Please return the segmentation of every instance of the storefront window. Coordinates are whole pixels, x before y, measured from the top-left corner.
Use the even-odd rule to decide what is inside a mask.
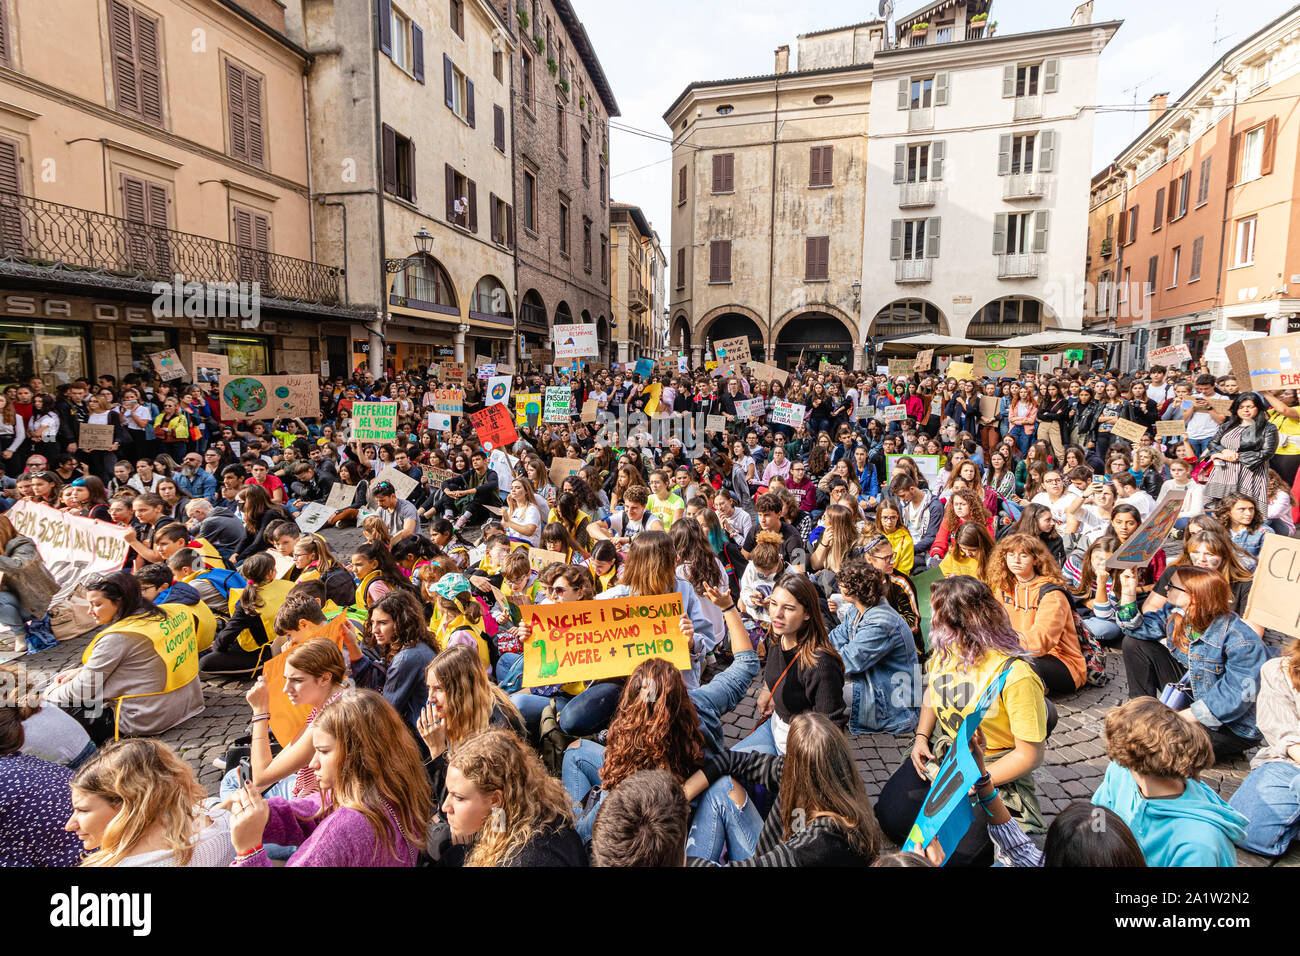
[[[270,374],[266,344],[265,340],[253,337],[245,337],[216,334],[209,334],[206,351],[227,356],[231,375],[261,375]]]
[[[149,355],[177,347],[177,333],[173,330],[138,327],[131,327],[130,338],[132,358],[132,368],[134,372],[152,374],[155,369]]]
[[[86,375],[85,355],[85,336],[81,327],[72,325],[21,324],[4,322],[0,324],[0,384],[25,383],[32,377],[39,375],[50,389]]]

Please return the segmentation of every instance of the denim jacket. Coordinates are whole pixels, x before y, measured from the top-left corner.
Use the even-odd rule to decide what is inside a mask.
[[[1192,641],[1187,653],[1178,650],[1170,639],[1166,645],[1175,659],[1186,668],[1194,699],[1190,709],[1200,723],[1210,729],[1223,728],[1249,741],[1260,737],[1255,718],[1255,701],[1258,693],[1260,668],[1273,655],[1255,632],[1234,612],[1215,618],[1198,640]],[[1161,641],[1171,633],[1173,607],[1169,604],[1157,611],[1144,613],[1134,603],[1120,606],[1117,617],[1119,625],[1127,635],[1142,640]]]
[[[843,621],[829,633],[830,640],[843,659],[845,672],[852,685],[852,700],[849,729],[853,733],[884,733],[899,734],[912,731],[918,722],[921,673],[911,629],[900,615],[888,604],[884,602],[861,613],[850,603],[842,609]]]
[[[706,685],[687,691],[695,704],[701,729],[711,750],[720,754],[726,749],[722,718],[737,706],[744,697],[760,669],[757,653],[752,650],[736,653],[732,664],[724,671],[716,676]]]

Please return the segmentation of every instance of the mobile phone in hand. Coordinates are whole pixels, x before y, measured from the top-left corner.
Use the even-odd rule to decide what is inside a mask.
[[[237,769],[239,786],[242,788],[251,782],[253,778],[250,758],[246,756],[239,760]]]

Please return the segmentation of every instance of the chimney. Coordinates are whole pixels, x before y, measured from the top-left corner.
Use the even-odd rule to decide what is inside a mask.
[[[789,72],[789,57],[790,49],[789,45],[784,45],[776,49],[775,54],[775,74],[785,74]]]
[[[1159,93],[1151,97],[1149,101],[1149,110],[1148,125],[1152,125],[1160,119],[1167,110],[1168,93]]]
[[[1087,0],[1087,2],[1083,3],[1076,7],[1072,14],[1071,21],[1071,26],[1087,25],[1092,22],[1093,0]]]

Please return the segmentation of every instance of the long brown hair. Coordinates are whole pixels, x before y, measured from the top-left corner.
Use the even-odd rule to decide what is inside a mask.
[[[266,512],[272,509],[273,505],[270,497],[266,490],[260,485],[245,485],[236,496],[242,505],[244,524],[247,531],[252,534],[257,534],[261,519]]]
[[[1192,561],[1191,551],[1196,545],[1208,547],[1222,561],[1217,572],[1223,575],[1230,585],[1253,580],[1254,575],[1244,567],[1238,558],[1239,550],[1226,534],[1208,531],[1200,531],[1186,537],[1182,552],[1173,564],[1181,569],[1185,567],[1195,567]]]
[[[624,567],[623,583],[629,587],[632,596],[652,596],[675,593],[676,589],[675,553],[668,533],[660,531],[643,531],[634,537],[628,549]]]
[[[842,658],[830,642],[821,612],[819,595],[815,587],[805,575],[797,573],[785,573],[777,580],[773,590],[780,589],[786,590],[800,605],[807,617],[796,638],[797,655],[800,668],[806,670],[813,668],[821,654],[828,653],[843,667]],[[772,640],[779,640],[773,631]]]
[[[977,523],[987,527],[989,520],[989,515],[979,495],[970,488],[962,488],[951,491],[943,514],[943,520],[950,534],[958,528],[960,521],[955,512],[955,501],[960,498],[967,503],[969,510],[969,515],[965,522]]]
[[[418,847],[424,844],[432,808],[432,790],[413,737],[401,715],[376,691],[357,689],[346,691],[319,714],[311,729],[332,735],[338,747],[338,773],[335,787],[321,795],[321,809],[316,819],[324,818],[341,806],[360,812],[374,830],[379,842],[395,856],[399,855],[385,808],[392,811],[406,839]]]
[[[950,552],[959,546],[964,552],[978,551],[976,576],[983,580],[987,577],[990,558],[995,549],[995,542],[984,524],[968,521],[957,528],[951,539]]]
[[[639,663],[624,685],[618,708],[609,726],[607,747],[600,773],[603,789],[609,791],[638,770],[661,769],[672,772],[681,783],[704,764],[705,741],[699,726],[699,716],[679,671],[669,661],[655,658]]]
[[[1062,586],[1066,584],[1057,563],[1039,536],[1014,532],[998,542],[988,563],[987,570],[988,581],[994,592],[1013,593],[1018,582],[1007,567],[1006,560],[1007,555],[1013,553],[1029,555],[1033,562],[1036,577],[1045,577],[1051,582]]]
[[[825,714],[809,711],[793,716],[790,726],[780,788],[780,809],[784,840],[789,840],[816,818],[829,818],[838,826],[851,848],[869,863],[876,857],[882,842],[881,833],[869,799],[844,735]]]
[[[495,684],[488,681],[476,648],[465,645],[454,645],[439,653],[426,668],[426,681],[436,680],[443,689],[445,704],[443,708],[448,746],[452,750],[469,738],[489,728],[494,707],[499,707],[519,725],[523,722],[509,696]]]
[[[1217,571],[1189,566],[1181,566],[1175,573],[1190,601],[1183,614],[1171,615],[1172,621],[1170,636],[1177,649],[1187,653],[1190,643],[1188,632],[1203,633],[1215,619],[1232,612],[1233,596],[1227,580]]]

